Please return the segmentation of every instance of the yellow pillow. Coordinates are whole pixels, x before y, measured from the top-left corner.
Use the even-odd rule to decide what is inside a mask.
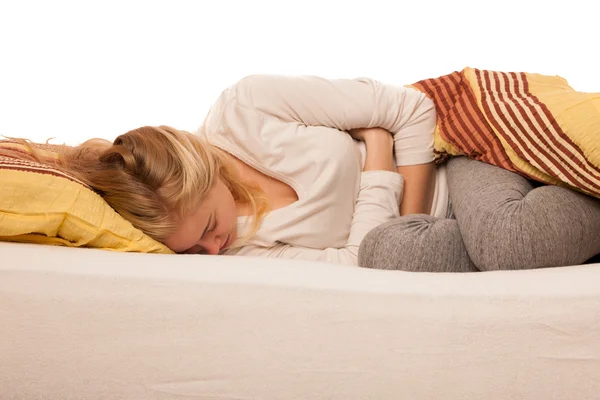
[[[0,240],[6,241],[51,244],[75,247],[89,247],[106,249],[116,251],[162,253],[173,253],[170,249],[137,229],[109,206],[100,196],[83,183],[47,165],[35,162],[26,146],[12,140],[1,140],[0,145]],[[46,157],[56,157],[51,146],[34,145]]]

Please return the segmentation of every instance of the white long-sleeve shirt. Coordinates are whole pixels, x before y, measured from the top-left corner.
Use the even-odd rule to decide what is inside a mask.
[[[353,128],[380,127],[394,133],[396,165],[416,165],[433,161],[433,132],[436,117],[433,103],[420,92],[400,86],[386,85],[367,78],[330,80],[312,76],[295,77],[271,75],[251,75],[223,92],[212,107],[199,132],[210,142],[266,175],[284,182],[296,191],[299,200],[289,206],[269,211],[256,233],[244,247],[225,251],[224,254],[296,258],[356,265],[359,246],[365,235],[377,226],[399,216],[398,208],[403,186],[402,175],[388,171],[361,171],[365,150],[346,132]],[[445,208],[446,200],[440,198],[437,184],[432,215],[445,214],[445,210],[436,210],[436,203]],[[248,217],[238,217],[239,230],[244,230]]]

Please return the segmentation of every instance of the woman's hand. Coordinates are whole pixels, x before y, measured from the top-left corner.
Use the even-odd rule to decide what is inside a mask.
[[[392,172],[396,172],[396,167],[393,161],[393,150],[394,142],[391,133],[384,129],[380,128],[362,128],[358,129],[354,129],[349,132],[353,138],[364,141],[366,146],[366,156],[365,165],[362,171],[379,170],[384,170]]]
[[[361,128],[347,131],[353,138],[364,141],[367,149],[366,160],[363,171],[376,170],[383,170],[395,172],[403,175],[404,181],[403,195],[399,209],[401,215],[415,214],[422,213],[427,214],[430,212],[433,198],[435,183],[435,166],[433,162],[427,164],[403,166],[396,167],[393,158],[393,145],[394,147],[393,135],[386,130],[381,128]]]
[[[366,142],[374,139],[380,136],[391,137],[390,132],[382,128],[358,128],[347,131],[353,138],[357,140]]]

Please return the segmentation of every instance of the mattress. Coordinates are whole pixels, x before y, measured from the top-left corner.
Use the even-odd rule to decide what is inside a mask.
[[[458,274],[436,274],[373,270],[314,262],[225,256],[138,254],[0,242],[0,399],[73,399],[422,399],[598,399],[600,391],[600,264],[525,271]]]

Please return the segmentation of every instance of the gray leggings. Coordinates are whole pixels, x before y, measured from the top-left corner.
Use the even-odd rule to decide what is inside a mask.
[[[447,173],[450,197],[455,219],[442,219],[420,214],[401,217],[377,227],[368,234],[361,244],[358,257],[360,266],[370,268],[438,272],[458,272],[525,269],[574,265],[581,264],[600,252],[600,200],[562,187],[545,185],[536,187],[530,181],[515,173],[464,157],[453,157],[448,162]]]

